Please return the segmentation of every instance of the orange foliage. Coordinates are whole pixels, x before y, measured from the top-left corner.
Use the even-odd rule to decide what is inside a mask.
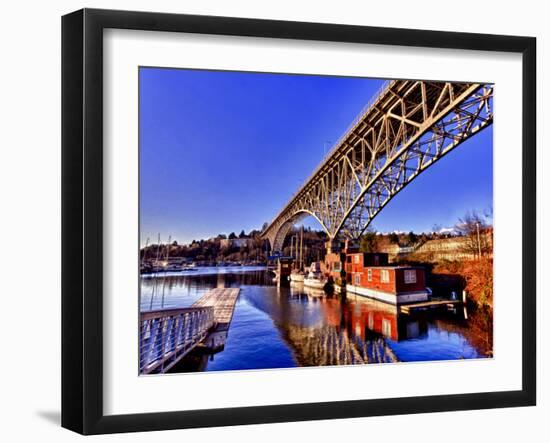
[[[465,278],[466,284],[465,289],[468,295],[468,298],[474,302],[479,306],[493,307],[493,261],[489,258],[483,258],[479,260],[463,261],[464,262],[457,261],[438,263],[433,269],[433,274],[458,274]]]

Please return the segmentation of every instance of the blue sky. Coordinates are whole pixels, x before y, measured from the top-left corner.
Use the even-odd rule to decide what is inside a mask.
[[[159,232],[165,241],[169,235],[182,244],[192,240],[260,228],[264,222],[271,220],[321,161],[325,151],[341,136],[352,120],[381,85],[383,81],[374,79],[148,68],[140,68],[140,203],[141,241],[155,241]],[[421,175],[394,198],[373,222],[373,227],[380,231],[429,231],[434,225],[451,226],[468,210],[483,211],[492,206],[492,126],[466,142]],[[306,220],[307,225],[317,227],[315,220]]]

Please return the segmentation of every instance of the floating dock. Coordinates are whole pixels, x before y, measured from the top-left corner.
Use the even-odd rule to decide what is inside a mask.
[[[211,351],[216,352],[223,349],[226,341],[236,302],[241,288],[216,288],[209,291],[189,308],[156,310],[140,313],[140,353],[139,366],[141,374],[164,373],[170,369],[192,350],[200,346]]]
[[[439,299],[435,299],[424,302],[405,304],[399,306],[399,313],[409,314],[415,310],[422,310],[440,307],[454,307],[463,303],[463,300],[451,300]]]

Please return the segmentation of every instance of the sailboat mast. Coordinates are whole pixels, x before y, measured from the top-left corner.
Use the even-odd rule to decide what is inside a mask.
[[[300,269],[304,268],[303,267],[304,262],[303,257],[303,224],[301,227],[300,246]]]
[[[165,261],[168,262],[170,249],[171,241],[171,234],[168,239],[168,243],[167,245]]]
[[[158,266],[158,262],[160,254],[161,247],[160,240],[160,233],[158,233],[157,248],[155,261],[153,265],[153,269],[154,275],[152,291],[151,290],[150,308],[148,309],[152,310],[153,306],[153,302],[157,285],[157,280]]]
[[[161,308],[164,308],[165,293],[165,289],[166,283],[167,277],[163,278],[162,292],[161,301]],[[169,254],[170,250],[171,238],[171,234],[168,239],[168,241],[165,260],[166,266],[168,266]],[[165,271],[167,270],[166,268]]]
[[[143,254],[141,260],[141,264],[145,263],[146,255],[149,242],[149,237],[147,237],[145,247],[143,250]]]
[[[156,262],[155,265],[159,264],[158,263],[159,258],[160,254],[161,247],[160,238],[160,233],[158,233],[157,250],[155,262]]]
[[[293,268],[296,269],[298,268],[298,256],[299,258],[298,249],[298,240],[297,235],[294,235],[293,238],[295,248],[294,253],[294,255]]]

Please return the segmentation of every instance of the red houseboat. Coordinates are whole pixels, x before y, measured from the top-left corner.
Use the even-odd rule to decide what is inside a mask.
[[[346,292],[352,293],[372,298],[396,305],[404,303],[427,301],[430,295],[430,291],[425,284],[425,272],[422,267],[410,266],[397,266],[388,264],[388,255],[384,253],[367,253],[353,252],[346,255],[345,271],[346,277]]]

